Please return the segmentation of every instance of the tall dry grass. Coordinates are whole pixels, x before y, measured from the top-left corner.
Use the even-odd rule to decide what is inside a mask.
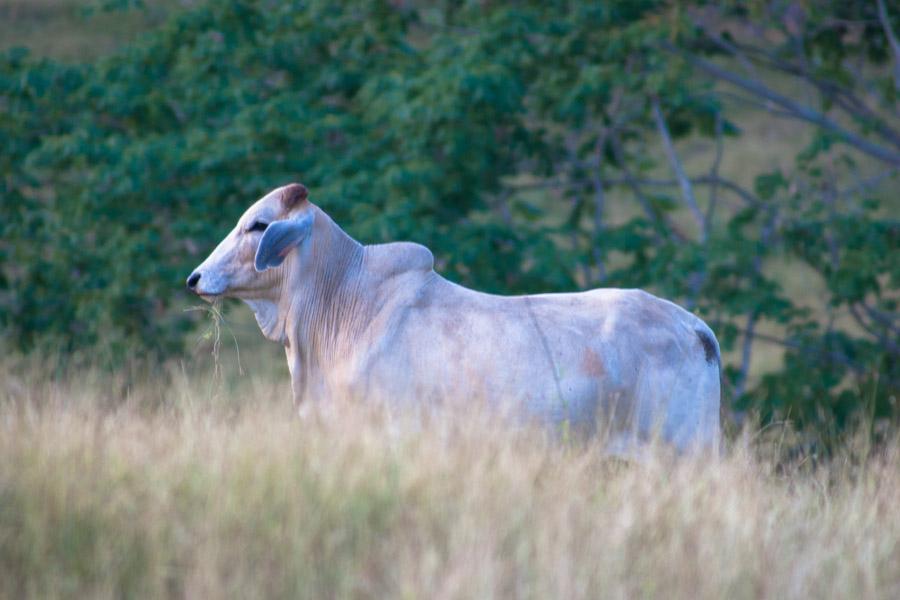
[[[631,465],[604,460],[593,443],[570,443],[528,428],[507,426],[477,411],[393,416],[369,406],[336,406],[304,422],[292,416],[286,380],[250,376],[219,386],[175,368],[166,378],[135,385],[124,378],[88,371],[50,381],[43,368],[0,360],[0,589],[3,597],[376,598],[588,598],[611,597],[718,598],[900,598],[900,442],[873,449],[860,439],[825,464],[798,457],[790,462],[776,461],[779,432],[740,436],[721,459],[672,459],[662,451]]]

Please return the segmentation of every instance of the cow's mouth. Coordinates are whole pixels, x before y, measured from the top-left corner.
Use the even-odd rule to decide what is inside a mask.
[[[206,301],[211,303],[218,299],[223,298],[223,292],[217,292],[195,291],[196,295]]]

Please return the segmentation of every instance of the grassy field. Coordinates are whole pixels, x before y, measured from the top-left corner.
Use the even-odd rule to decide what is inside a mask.
[[[808,456],[781,457],[786,432],[772,429],[732,440],[723,459],[673,461],[660,451],[640,466],[604,461],[594,444],[563,443],[537,431],[505,425],[478,412],[391,415],[370,406],[333,406],[305,422],[292,417],[286,379],[245,375],[222,382],[175,367],[167,377],[136,384],[87,372],[51,380],[33,362],[6,359],[0,366],[0,594],[8,598],[98,597],[523,598],[659,597],[664,598],[895,598],[900,596],[900,439],[876,451],[852,440],[827,463]]]

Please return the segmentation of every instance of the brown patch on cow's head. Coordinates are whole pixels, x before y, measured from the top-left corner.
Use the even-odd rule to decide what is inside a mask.
[[[308,191],[306,187],[299,183],[292,183],[282,188],[281,200],[282,206],[285,211],[289,211],[297,207],[298,205],[307,200],[308,195]]]
[[[582,357],[581,366],[582,370],[588,375],[596,377],[602,377],[606,372],[606,368],[600,356],[591,348],[587,348],[584,352]]]

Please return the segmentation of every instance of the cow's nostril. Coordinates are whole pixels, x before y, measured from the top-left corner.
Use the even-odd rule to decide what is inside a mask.
[[[201,277],[201,274],[198,272],[196,272],[191,274],[187,280],[187,287],[192,289],[195,288]]]

